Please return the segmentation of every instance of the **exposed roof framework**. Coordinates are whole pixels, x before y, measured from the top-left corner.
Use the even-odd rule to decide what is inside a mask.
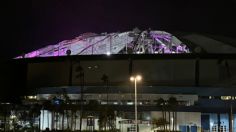
[[[110,34],[104,33],[100,34],[90,33],[86,33],[79,36],[71,40],[66,40],[54,45],[50,45],[48,46],[23,55],[16,58],[23,58],[44,57],[55,56],[78,55],[84,55],[115,54],[171,54],[186,53],[190,53],[189,48],[173,35],[164,31],[158,31],[146,30],[142,31],[135,29],[131,31],[119,33],[108,33]]]

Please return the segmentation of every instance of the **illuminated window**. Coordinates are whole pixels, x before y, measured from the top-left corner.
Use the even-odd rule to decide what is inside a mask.
[[[101,105],[106,105],[108,103],[105,101],[101,101]]]
[[[133,105],[135,103],[131,102],[127,102],[127,105]]]
[[[37,96],[27,96],[26,99],[37,99]]]
[[[231,100],[232,99],[231,96],[221,96],[221,100]]]

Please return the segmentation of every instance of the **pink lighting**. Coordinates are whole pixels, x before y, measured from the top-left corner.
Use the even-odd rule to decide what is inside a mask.
[[[188,47],[175,37],[169,33],[162,31],[150,31],[152,32],[143,31],[138,35],[133,31],[129,31],[127,32],[120,33],[100,34],[100,35],[93,33],[86,33],[79,36],[71,40],[65,40],[54,45],[50,45],[46,47],[40,49],[26,54],[25,55],[16,57],[17,58],[24,58],[45,57],[62,56],[66,56],[67,49],[71,51],[71,55],[97,55],[102,54],[106,55],[107,53],[112,54],[128,54],[128,49],[132,49],[132,54],[172,54],[187,53],[191,53]],[[129,36],[130,32],[134,34],[134,36]],[[137,36],[140,36],[138,38],[137,40]]]

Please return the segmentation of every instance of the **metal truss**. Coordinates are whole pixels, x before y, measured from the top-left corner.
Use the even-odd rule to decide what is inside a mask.
[[[110,34],[104,33],[100,34],[90,33],[86,33],[79,36],[71,40],[66,40],[54,45],[51,45],[17,57],[15,58],[23,58],[44,57],[56,56],[77,55],[95,55],[108,54],[106,55],[115,54],[171,54],[186,53],[190,53],[189,48],[173,35],[164,31],[150,31],[152,30],[137,31],[133,30],[135,31],[131,31],[119,33],[108,33]]]

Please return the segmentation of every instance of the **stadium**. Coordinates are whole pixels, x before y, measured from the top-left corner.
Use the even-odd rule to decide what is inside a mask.
[[[52,130],[93,131],[104,130],[126,132],[138,131],[142,132],[167,131],[196,132],[205,131],[215,132],[217,131],[228,132],[236,130],[236,117],[234,109],[236,105],[236,56],[232,53],[236,53],[236,46],[219,41],[208,36],[193,34],[183,35],[179,38],[167,32],[148,29],[142,31],[136,28],[131,31],[111,33],[85,33],[71,40],[66,40],[16,57],[1,68],[4,72],[10,65],[15,64],[14,69],[7,78],[0,77],[7,83],[7,80],[19,80],[19,77],[24,76],[20,80],[25,83],[15,84],[10,85],[24,87],[26,92],[14,93],[21,98],[21,104],[16,108],[10,103],[3,103],[0,105],[9,107],[11,110],[10,114],[3,119],[5,123],[10,122],[8,126],[4,125],[4,130],[11,130],[16,129],[13,123],[23,126],[30,123],[37,130],[43,130],[48,129]],[[134,77],[138,75],[142,76],[142,80],[135,82],[130,81],[130,77]],[[22,114],[26,112],[28,119],[23,122]],[[6,94],[10,95],[13,93],[9,90]]]

